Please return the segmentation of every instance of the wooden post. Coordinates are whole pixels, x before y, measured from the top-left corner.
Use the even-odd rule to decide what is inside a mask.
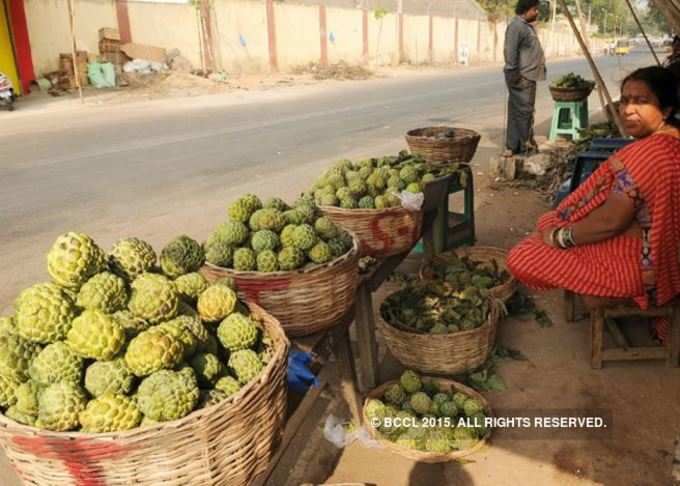
[[[618,112],[614,107],[611,97],[604,81],[593,59],[591,54],[580,33],[574,21],[573,17],[567,7],[565,0],[559,0],[561,6],[564,11],[566,16],[580,46],[596,79],[597,84],[602,87],[603,93],[608,104],[607,106],[612,117],[620,133],[624,135],[625,131]]]
[[[429,63],[432,64],[433,62],[434,57],[433,52],[433,17],[430,13],[429,18],[429,27],[428,34],[429,32],[428,45],[428,55]]]
[[[267,31],[268,33],[268,45],[270,66],[271,72],[277,72],[278,70],[277,48],[276,31],[275,16],[273,0],[265,0],[266,4]]]
[[[73,0],[68,0],[67,4],[68,8],[71,37],[72,58],[72,62],[74,74],[74,78],[77,86],[81,103],[84,103],[82,87],[78,68],[77,49],[76,32],[75,34],[76,16],[75,9],[73,4]]]
[[[396,18],[397,45],[396,51],[393,57],[393,66],[397,66],[402,62],[403,58],[403,0],[398,0]]]
[[[362,36],[363,40],[362,45],[362,60],[364,64],[368,64],[369,60],[369,48],[368,15],[368,10],[364,5],[362,12]]]
[[[132,42],[131,30],[129,17],[128,0],[116,0],[116,10],[118,27],[121,43],[128,43]]]
[[[603,341],[604,335],[604,312],[602,308],[591,310],[591,367],[594,369],[598,369],[602,368]]]
[[[324,67],[328,66],[328,45],[326,5],[322,0],[319,6],[319,22],[320,44],[320,65]]]
[[[341,393],[347,404],[354,423],[359,427],[362,422],[362,404],[361,399],[355,385],[356,381],[355,363],[352,352],[348,326],[344,324],[340,324],[330,331],[334,348],[336,354]]]
[[[640,31],[642,34],[653,56],[658,65],[661,66],[661,63],[651,43],[648,38],[644,29],[630,0],[626,0],[626,2]]]
[[[203,53],[204,59],[203,63],[204,67],[204,76],[206,71],[215,72],[215,67],[214,44],[213,40],[211,15],[210,0],[199,0],[199,11],[201,39],[203,47]]]
[[[459,38],[459,19],[456,17],[454,20],[454,62],[458,64],[459,58],[458,60]]]
[[[375,334],[375,323],[372,296],[372,291],[366,282],[359,285],[356,297],[356,318],[355,316],[357,338],[359,354],[361,361],[361,373],[362,379],[360,387],[360,391],[366,391],[374,388],[378,385],[379,377],[378,351]]]
[[[477,33],[477,42],[476,49],[478,58],[478,62],[482,62],[481,41],[481,31],[482,21],[478,19],[477,28],[478,26]]]

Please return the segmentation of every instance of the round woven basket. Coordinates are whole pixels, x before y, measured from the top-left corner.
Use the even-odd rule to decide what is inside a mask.
[[[423,215],[422,211],[413,211],[400,207],[380,209],[346,209],[330,206],[320,206],[321,211],[335,224],[354,233],[359,238],[359,257],[371,256],[378,258],[395,255],[409,251],[422,236],[422,229]]]
[[[445,454],[420,451],[398,445],[395,443],[385,439],[382,436],[372,425],[370,420],[367,415],[367,404],[370,399],[381,399],[388,387],[399,382],[397,380],[393,380],[382,385],[368,393],[362,412],[364,424],[372,438],[378,442],[384,448],[394,453],[418,462],[429,463],[437,463],[446,462],[463,458],[478,451],[485,445],[491,434],[491,430],[489,427],[486,433],[473,447]],[[474,390],[464,385],[454,381],[446,379],[429,377],[439,384],[440,389],[450,392],[461,392],[479,401],[482,405],[486,416],[491,418],[493,414],[487,401],[483,396]]]
[[[508,271],[506,260],[507,256],[507,251],[501,248],[482,246],[471,246],[458,248],[450,252],[440,254],[434,257],[431,262],[423,264],[420,270],[419,275],[422,280],[431,280],[436,278],[433,267],[439,265],[445,265],[451,252],[460,257],[467,257],[471,260],[477,262],[491,262],[495,260],[500,270]],[[506,303],[517,289],[517,282],[510,273],[509,279],[502,284],[489,289],[489,295]]]
[[[577,88],[561,88],[553,86],[549,86],[552,97],[554,101],[570,102],[571,101],[580,101],[588,98],[595,87],[595,83],[590,83],[589,85]]]
[[[326,264],[313,266],[306,269],[266,273],[260,272],[246,272],[223,268],[207,263],[202,267],[201,272],[210,282],[223,277],[234,278],[239,296],[245,300],[255,302],[264,308],[278,319],[287,335],[294,337],[304,336],[323,331],[338,325],[354,304],[355,293],[359,283],[358,250],[358,242],[355,236],[353,248],[346,254]]]
[[[428,127],[415,129],[408,131],[405,137],[408,145],[412,153],[417,153],[430,162],[470,162],[475,154],[481,137],[479,133],[469,129],[441,126],[443,127]]]
[[[287,357],[290,344],[277,320],[256,305],[249,304],[251,311],[262,318],[263,324],[274,343],[274,355],[258,378],[250,382],[236,394],[213,406],[198,410],[179,420],[117,433],[97,434],[52,432],[21,425],[0,415],[0,444],[23,484],[39,486],[113,486],[146,485],[183,486],[190,485],[213,486],[218,484],[247,485],[264,472],[281,439],[285,422],[287,402]]]
[[[394,358],[407,368],[416,370],[422,373],[427,373],[439,375],[452,375],[473,370],[482,365],[488,358],[495,344],[498,324],[501,314],[500,306],[496,301],[491,300],[490,310],[487,322],[475,329],[444,334],[437,334],[421,333],[394,326],[383,319],[382,314],[378,315],[377,323],[385,340],[387,347]]]

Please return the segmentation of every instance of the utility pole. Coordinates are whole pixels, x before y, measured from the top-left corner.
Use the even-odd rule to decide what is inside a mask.
[[[551,24],[551,46],[552,54],[555,55],[557,45],[555,37],[556,33],[556,22],[557,2],[552,0]]]

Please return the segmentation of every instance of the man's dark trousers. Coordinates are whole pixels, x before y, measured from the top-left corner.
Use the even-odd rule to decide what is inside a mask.
[[[506,148],[511,150],[514,153],[523,153],[527,150],[527,146],[535,144],[533,130],[536,93],[536,81],[532,81],[522,77],[518,79],[511,77],[506,73],[506,83],[509,93],[506,144]]]

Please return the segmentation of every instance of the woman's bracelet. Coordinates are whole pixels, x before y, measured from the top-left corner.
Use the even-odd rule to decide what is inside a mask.
[[[567,249],[576,246],[573,236],[573,231],[571,227],[566,227],[555,230],[551,235],[551,241],[556,242],[558,247],[562,249]]]

